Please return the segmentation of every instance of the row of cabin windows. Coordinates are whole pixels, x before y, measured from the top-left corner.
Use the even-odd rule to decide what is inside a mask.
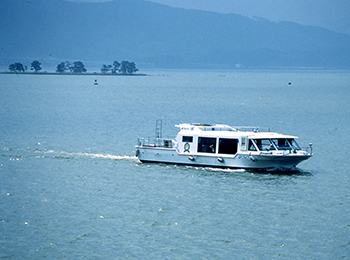
[[[251,151],[257,151],[257,148],[262,151],[279,150],[301,150],[301,149],[296,141],[292,138],[279,138],[277,139],[253,139],[249,140],[248,150]]]
[[[219,138],[219,142],[218,153],[221,154],[237,154],[238,139]],[[216,153],[216,145],[217,139],[215,138],[202,137],[198,137],[198,145],[197,152],[210,153]],[[193,142],[193,137],[189,136],[183,136],[182,141],[185,142]]]
[[[248,148],[249,151],[257,151],[257,148],[262,151],[276,150],[276,148],[279,150],[291,150],[289,149],[299,150],[301,149],[295,140],[291,138],[281,138],[277,139],[249,139]],[[219,138],[219,149],[218,154],[237,154],[238,139]],[[202,137],[198,137],[198,147],[197,151],[205,153],[216,153],[216,145],[217,139],[215,138]],[[183,136],[181,141],[185,142],[192,143],[194,138],[191,136]],[[242,146],[245,146],[245,137],[242,140]]]

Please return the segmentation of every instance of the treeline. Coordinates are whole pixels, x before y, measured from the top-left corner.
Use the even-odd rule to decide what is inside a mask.
[[[107,72],[116,73],[127,74],[131,74],[138,71],[134,62],[122,61],[120,64],[118,61],[114,61],[113,64],[114,65],[107,65],[103,64],[101,71],[103,73],[109,73]]]
[[[64,72],[69,71],[72,73],[83,73],[87,72],[87,70],[84,65],[83,62],[79,61],[73,62],[73,64],[72,64],[68,61],[64,62],[61,62],[61,63],[57,65],[57,69],[56,72],[61,73],[66,73]]]
[[[101,73],[106,74],[106,73],[119,74],[132,74],[138,71],[134,62],[124,61],[120,63],[114,60],[113,65],[109,65],[103,64],[101,69]],[[67,62],[62,62],[58,64],[56,68],[56,72],[60,73],[64,73],[68,72],[73,73],[86,73],[87,71],[84,64],[80,61],[76,61],[72,63],[65,61]],[[23,65],[22,63],[17,62],[8,66],[11,72],[23,72],[27,71],[28,67]],[[30,69],[36,72],[40,72],[42,70],[41,63],[36,60],[31,63]]]

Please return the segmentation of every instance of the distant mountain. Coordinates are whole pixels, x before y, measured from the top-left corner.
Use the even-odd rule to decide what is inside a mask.
[[[2,13],[0,20],[0,65],[8,67],[13,62],[30,62],[36,59],[53,66],[62,61],[73,61],[80,60],[85,63],[100,66],[104,63],[126,60],[135,62],[138,67],[169,68],[234,68],[238,66],[250,68],[291,67],[350,68],[350,36],[333,32],[319,27],[303,26],[295,23],[281,22],[277,23],[262,19],[252,19],[233,14],[222,14],[211,12],[174,8],[142,0],[118,0],[102,3],[79,3],[60,0],[0,0],[0,7]]]

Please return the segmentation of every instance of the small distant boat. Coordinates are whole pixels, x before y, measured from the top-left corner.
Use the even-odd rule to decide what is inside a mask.
[[[98,83],[97,79],[95,79],[94,84],[94,85],[98,85]]]
[[[164,139],[161,135],[161,124],[157,121],[156,136],[153,142],[148,139],[142,138],[138,138],[136,149],[136,155],[141,162],[150,163],[161,163],[178,164],[195,166],[229,168],[264,170],[293,170],[301,162],[308,159],[313,156],[311,143],[308,148],[302,149],[296,141],[297,136],[279,134],[266,129],[263,131],[257,127],[232,127],[227,125],[217,124],[187,124],[187,123],[176,125],[180,130],[175,139]]]

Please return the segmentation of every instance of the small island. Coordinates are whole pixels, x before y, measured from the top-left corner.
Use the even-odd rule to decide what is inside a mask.
[[[44,75],[91,75],[128,76],[145,76],[147,74],[135,73],[139,71],[136,67],[135,62],[123,61],[120,64],[118,61],[114,61],[112,65],[103,64],[100,73],[96,72],[88,72],[84,64],[80,61],[76,61],[72,63],[68,61],[62,62],[58,64],[55,72],[42,72],[41,63],[36,60],[31,63],[30,70],[28,72],[28,67],[19,62],[14,63],[9,66],[9,71],[5,72],[1,72],[1,74],[21,74]]]

